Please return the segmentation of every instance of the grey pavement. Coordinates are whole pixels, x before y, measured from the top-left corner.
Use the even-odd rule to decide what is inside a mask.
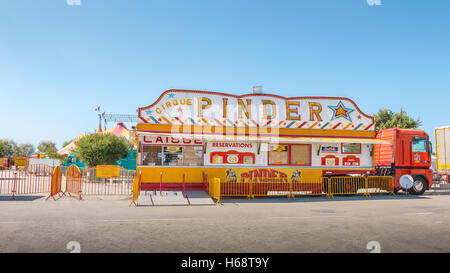
[[[129,206],[130,199],[126,197],[87,197],[81,201],[71,197],[64,197],[55,202],[51,200],[45,201],[43,196],[23,196],[12,202],[8,197],[0,197],[0,252],[70,252],[66,247],[70,241],[80,242],[81,252],[363,252],[369,252],[366,245],[373,240],[380,244],[381,252],[450,252],[450,194],[428,194],[419,197],[408,195],[391,196],[385,195],[373,196],[369,198],[345,196],[328,199],[324,197],[298,198],[291,200],[272,198],[252,200],[238,199],[223,200],[223,205],[211,206]]]

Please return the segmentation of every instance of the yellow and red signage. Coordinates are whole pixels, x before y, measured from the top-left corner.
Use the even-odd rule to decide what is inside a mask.
[[[28,166],[28,162],[29,158],[25,157],[15,157],[14,160],[14,165],[17,166]]]
[[[236,182],[252,181],[263,182],[297,182],[301,180],[302,176],[302,170],[298,169],[292,169],[288,168],[284,169],[272,168],[230,168],[226,170],[225,177],[227,181]]]
[[[120,166],[108,165],[99,165],[97,166],[96,167],[96,177],[99,178],[108,178],[119,177],[120,175]]]
[[[266,94],[250,94],[239,96],[221,93],[201,91],[183,90],[168,90],[162,94],[154,104],[139,109],[139,115],[138,124],[152,124],[186,126],[216,126],[237,127],[306,129],[374,131],[374,118],[363,113],[351,99],[338,97],[295,97],[287,98],[276,95]]]

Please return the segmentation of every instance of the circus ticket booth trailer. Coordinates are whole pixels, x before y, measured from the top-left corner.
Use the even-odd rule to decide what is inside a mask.
[[[366,175],[375,173],[373,155],[374,143],[383,143],[375,138],[374,118],[362,112],[351,99],[339,97],[284,97],[272,94],[255,94],[235,95],[215,92],[184,90],[167,90],[152,104],[146,107],[139,108],[137,130],[138,145],[137,152],[137,176],[135,182],[135,195],[140,190],[199,189],[207,188],[208,181],[213,178],[223,181],[238,183],[246,179],[259,182],[276,181],[302,181],[304,188],[315,186],[314,191],[322,192],[322,182],[319,178],[341,175]]]

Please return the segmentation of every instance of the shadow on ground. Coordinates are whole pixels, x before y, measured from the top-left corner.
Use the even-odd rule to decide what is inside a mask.
[[[33,201],[39,199],[44,198],[44,196],[29,195],[23,196],[15,196],[13,200],[11,195],[7,196],[2,195],[4,196],[0,196],[0,201]]]
[[[239,198],[232,198],[222,199],[221,202],[225,204],[226,203],[280,203],[303,202],[317,202],[356,201],[393,200],[418,199],[429,199],[430,197],[423,196],[407,195],[401,193],[395,196],[391,195],[383,194],[371,195],[370,197],[366,197],[359,195],[340,196],[336,196],[333,198],[327,198],[326,196],[310,197],[296,197],[294,200],[283,197],[273,197],[257,198],[253,200],[249,199]]]

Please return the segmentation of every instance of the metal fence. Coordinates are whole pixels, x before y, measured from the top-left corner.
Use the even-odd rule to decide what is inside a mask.
[[[134,179],[136,175],[135,171],[120,168],[120,173],[118,177],[105,178],[101,178],[97,176],[97,168],[85,168],[82,173],[82,181],[81,192],[85,195],[131,195]]]
[[[40,164],[35,164],[22,168],[4,168],[4,167],[0,169],[0,195],[12,195],[13,200],[15,195],[22,194],[49,193],[51,186],[51,175],[54,168],[46,165]]]
[[[259,179],[253,180],[249,179],[237,180],[232,178],[220,183],[220,195],[223,197],[245,197],[253,199],[256,197],[277,196],[284,196],[288,198],[294,198],[295,196],[308,195],[314,196],[315,195],[322,195],[323,191],[323,178],[310,178],[294,179],[294,181],[289,181],[286,179]]]
[[[436,177],[436,178],[433,182],[432,186],[429,191],[431,193],[446,193],[450,192],[450,186],[449,179],[448,175],[440,175]]]
[[[133,182],[135,177],[135,171],[120,168],[120,173],[117,177],[103,178],[97,177],[96,168],[85,168],[81,172],[75,164],[65,169],[60,170],[63,176],[61,187],[67,193],[77,195],[81,197],[81,195],[132,195]],[[54,168],[43,164],[33,164],[22,168],[8,167],[0,167],[0,195],[12,195],[13,200],[15,195],[23,194],[42,194],[51,193],[52,179],[52,175]]]
[[[105,178],[97,176],[97,168],[85,168],[81,172],[78,167],[73,165],[67,169],[66,176],[66,190],[69,194],[82,195],[131,195],[132,193],[134,179],[136,175],[135,171],[120,168],[120,172],[118,176]]]
[[[383,176],[373,176],[369,177],[361,176],[344,176],[340,177],[312,177],[300,178],[290,181],[286,179],[282,180],[276,180],[264,179],[252,180],[248,179],[238,180],[234,178],[228,179],[222,182],[219,178],[212,178],[208,180],[209,195],[220,202],[220,198],[235,197],[245,197],[252,200],[256,197],[279,196],[284,196],[288,198],[293,198],[296,196],[320,196],[325,195],[331,198],[336,195],[352,195],[361,194],[364,196],[377,193],[385,193],[394,194],[394,181],[393,177]]]

